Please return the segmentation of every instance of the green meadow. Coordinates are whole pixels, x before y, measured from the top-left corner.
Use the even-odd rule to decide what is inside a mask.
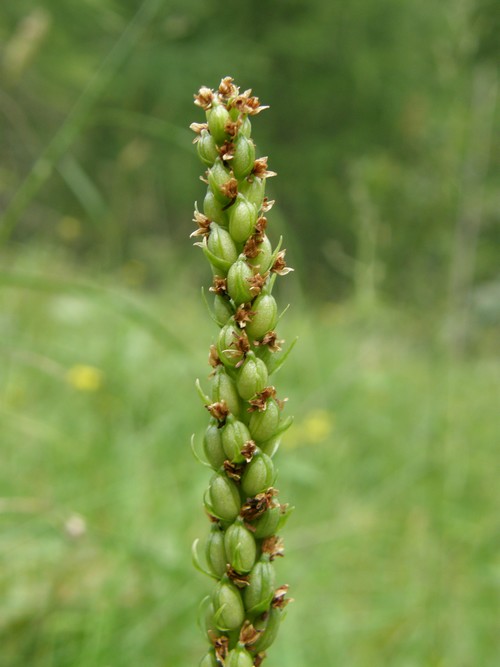
[[[209,530],[201,501],[209,473],[192,457],[191,434],[199,445],[207,416],[194,387],[196,377],[208,387],[207,349],[215,334],[193,279],[179,267],[167,269],[156,291],[130,285],[130,266],[112,276],[99,276],[71,263],[63,254],[41,249],[3,258],[8,268],[0,275],[2,465],[0,471],[0,626],[2,667],[70,667],[187,666],[196,664],[205,644],[197,624],[199,601],[212,585],[191,566],[191,543]],[[278,377],[283,394],[289,398],[285,409],[296,418],[277,455],[281,496],[296,507],[286,527],[286,557],[278,565],[278,575],[294,599],[268,662],[271,666],[327,665],[417,667],[495,666],[498,658],[498,499],[498,403],[500,396],[500,361],[491,352],[456,361],[441,342],[439,321],[422,327],[410,314],[378,305],[368,310],[327,302],[308,309],[292,286],[297,306],[290,307],[279,328],[286,341],[299,337],[294,353]]]

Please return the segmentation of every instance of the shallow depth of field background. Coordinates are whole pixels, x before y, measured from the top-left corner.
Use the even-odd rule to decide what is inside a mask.
[[[208,388],[207,350],[216,333],[199,291],[210,282],[208,264],[189,238],[193,205],[205,192],[189,124],[203,119],[191,98],[202,84],[214,87],[228,73],[272,107],[253,121],[253,138],[278,175],[267,187],[276,204],[268,219],[273,242],[283,233],[293,274],[279,280],[279,303],[292,305],[278,327],[282,338],[300,341],[275,381],[295,421],[277,456],[280,496],[296,506],[285,533],[288,556],[277,564],[279,581],[289,583],[294,601],[266,663],[271,667],[492,667],[500,664],[499,613],[498,482],[500,374],[499,127],[499,12],[495,0],[357,0],[345,4],[326,0],[229,3],[211,0],[2,2],[0,32],[0,667],[192,667],[206,647],[197,623],[198,603],[213,585],[192,568],[190,546],[209,529],[200,502],[210,474],[191,457],[190,434],[199,442],[208,417],[193,387],[196,377]]]

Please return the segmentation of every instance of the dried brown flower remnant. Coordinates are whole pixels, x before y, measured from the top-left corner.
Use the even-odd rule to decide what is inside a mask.
[[[204,86],[200,88],[200,89],[197,95],[194,96],[195,100],[195,104],[206,110],[210,108],[213,102],[214,98],[214,94],[212,90]]]
[[[216,420],[220,422],[224,422],[229,414],[229,410],[226,403],[223,399],[222,401],[217,402],[207,405],[206,407],[209,412]]]
[[[268,158],[267,156],[260,158],[256,159],[254,164],[253,173],[256,176],[260,178],[269,178],[277,175],[277,173],[273,171],[268,170],[268,163],[267,165]]]

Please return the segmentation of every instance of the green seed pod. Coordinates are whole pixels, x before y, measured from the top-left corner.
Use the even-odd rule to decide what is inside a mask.
[[[247,258],[247,263],[256,268],[259,268],[260,273],[264,273],[271,267],[273,252],[270,240],[267,236],[264,236],[263,241],[258,245],[259,253],[255,256],[257,257]]]
[[[246,326],[247,335],[253,339],[258,339],[263,337],[268,331],[273,330],[276,325],[277,319],[277,305],[273,296],[269,294],[260,294],[252,305],[252,310],[255,313]]]
[[[209,513],[224,521],[233,522],[239,514],[240,510],[240,497],[238,489],[233,481],[223,474],[216,474],[211,479],[206,498],[206,508]]]
[[[281,608],[271,607],[261,618],[256,620],[253,624],[256,630],[260,630],[262,631],[257,641],[252,646],[252,650],[256,652],[263,652],[273,644],[277,636],[283,615]]]
[[[215,103],[206,113],[209,129],[216,143],[220,145],[228,138],[225,128],[226,124],[230,121],[230,117],[229,113],[223,104]]]
[[[226,457],[222,444],[221,431],[216,421],[214,420],[209,425],[206,430],[203,441],[203,449],[206,458],[214,470],[218,470],[223,464]]]
[[[253,295],[250,289],[251,285],[250,281],[251,281],[254,275],[253,271],[244,260],[245,259],[240,258],[229,269],[227,277],[227,290],[230,296],[236,305],[252,301]]]
[[[252,439],[259,443],[269,440],[276,432],[278,428],[280,420],[280,412],[277,404],[273,399],[269,399],[266,405],[266,409],[263,411],[258,411],[252,412],[249,422],[249,429],[252,435]]]
[[[220,663],[216,660],[215,656],[214,651],[211,651],[205,655],[202,659],[199,664],[199,667],[220,667]]]
[[[224,229],[216,223],[212,223],[210,226],[210,233],[207,242],[207,247],[210,252],[220,262],[211,262],[217,269],[221,269],[226,264],[232,264],[236,261],[238,256],[235,244],[231,236],[228,231]]]
[[[208,166],[212,166],[219,155],[215,140],[207,130],[202,130],[196,145],[198,154],[202,162]]]
[[[246,197],[248,201],[254,204],[258,210],[261,208],[265,194],[265,179],[254,177],[249,179],[246,179],[239,184],[238,191]]]
[[[240,396],[244,399],[248,400],[260,392],[267,386],[268,378],[268,372],[265,363],[260,359],[256,357],[255,353],[250,351],[247,354],[245,361],[239,370],[236,382],[236,387]]]
[[[241,479],[241,491],[248,497],[253,497],[271,487],[274,482],[276,474],[272,460],[270,457],[258,450],[247,465]]]
[[[231,650],[227,655],[224,663],[225,667],[253,667],[254,663],[253,658],[249,652],[243,647],[238,647]]]
[[[225,401],[226,404],[229,410],[233,415],[238,416],[241,410],[241,404],[239,395],[234,382],[228,375],[224,367],[219,365],[214,374],[212,386],[212,398],[213,402]]]
[[[244,136],[248,138],[251,136],[251,122],[248,116],[245,116],[239,129],[239,134]]]
[[[257,219],[257,210],[254,204],[250,203],[243,195],[238,194],[235,203],[229,208],[229,232],[234,242],[242,244],[247,240],[254,230]]]
[[[203,212],[209,219],[225,227],[228,225],[228,213],[225,211],[221,202],[217,200],[209,186],[203,202]]]
[[[244,525],[242,519],[237,519],[227,530],[225,534],[224,541],[225,550],[230,564],[238,573],[249,573],[255,563],[257,552],[255,540],[252,534]]]
[[[273,598],[275,587],[275,576],[274,569],[267,555],[263,554],[261,558],[255,565],[250,574],[250,584],[244,588],[243,597],[246,611],[252,614],[260,614],[267,610]]]
[[[245,618],[245,612],[239,590],[225,577],[222,581],[217,584],[213,597],[213,601],[215,612],[214,619],[217,627],[223,631],[228,631],[237,630],[241,625]]]
[[[214,313],[217,323],[221,327],[226,324],[229,319],[234,315],[234,310],[227,298],[224,297],[218,294],[216,294],[214,298]]]
[[[266,510],[264,514],[260,517],[252,524],[254,528],[254,536],[258,539],[269,537],[276,534],[282,515],[281,507],[277,505]]]
[[[222,446],[227,459],[234,463],[241,463],[246,459],[241,453],[244,444],[251,439],[250,433],[244,423],[236,419],[233,415],[229,415],[222,430],[221,437]]]
[[[246,177],[254,169],[255,155],[255,146],[252,140],[247,137],[243,134],[239,133],[234,142],[235,148],[231,165],[235,178],[240,180]]]
[[[212,528],[206,543],[205,553],[207,564],[211,572],[220,579],[225,574],[228,561],[226,553],[224,541],[225,535],[224,533],[217,524],[212,524]]]
[[[221,192],[221,187],[228,183],[232,177],[230,171],[226,168],[224,166],[221,159],[217,158],[212,168],[208,170],[208,174],[207,176],[209,185],[216,199],[223,204],[228,204],[231,199]]]
[[[216,346],[218,355],[223,364],[229,368],[233,368],[241,359],[241,355],[238,354],[235,345],[236,339],[241,335],[241,331],[235,325],[234,320],[230,320],[227,324],[222,327],[218,335]]]

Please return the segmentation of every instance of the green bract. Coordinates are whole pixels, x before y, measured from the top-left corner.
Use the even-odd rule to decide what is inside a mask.
[[[270,378],[286,359],[293,343],[282,353],[275,328],[278,322],[278,306],[272,292],[277,278],[288,273],[280,240],[275,248],[268,234],[268,214],[273,204],[266,196],[266,179],[276,174],[268,169],[267,157],[256,157],[256,148],[251,136],[253,117],[265,108],[249,90],[241,92],[230,77],[225,77],[216,91],[203,86],[195,97],[195,104],[206,112],[206,123],[194,123],[190,126],[197,134],[197,153],[206,170],[202,178],[207,184],[202,213],[195,207],[194,219],[198,227],[193,233],[211,268],[213,281],[204,291],[205,300],[213,297],[213,307],[207,306],[217,327],[221,328],[214,335],[209,355],[211,387],[207,395],[197,382],[198,392],[210,416],[203,440],[204,462],[214,470],[203,500],[211,527],[204,549],[206,566],[200,562],[195,545],[193,556],[196,567],[218,581],[212,595],[204,601],[202,627],[209,646],[199,667],[254,667],[261,664],[277,633],[286,603],[286,586],[275,587],[274,559],[283,553],[282,541],[277,536],[289,513],[288,506],[279,504],[273,486],[276,475],[273,459],[283,434],[291,423],[291,416],[281,416],[284,404]]]

